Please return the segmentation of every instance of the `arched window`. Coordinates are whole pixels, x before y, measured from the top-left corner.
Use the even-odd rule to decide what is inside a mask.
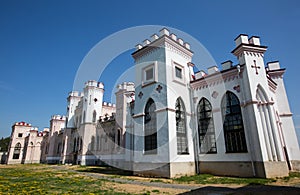
[[[73,152],[76,152],[76,145],[77,141],[75,137],[73,145]]]
[[[86,115],[85,110],[83,114],[83,119],[82,123],[85,123],[86,121]]]
[[[92,122],[96,122],[96,117],[97,115],[96,110],[94,110],[93,115],[93,117]]]
[[[154,101],[151,99],[149,99],[145,107],[144,126],[144,134],[145,132],[144,139],[144,145],[145,153],[157,153],[157,132],[156,115],[155,111],[156,109]]]
[[[105,136],[101,135],[100,144],[100,152],[102,150],[103,152],[104,148],[104,137]]]
[[[82,137],[80,137],[80,146],[79,150],[81,151],[83,148],[83,144]]]
[[[204,154],[205,153],[215,153],[217,152],[215,134],[214,122],[213,118],[212,107],[210,103],[206,98],[202,98],[199,102],[197,109],[198,130],[200,145],[200,153]]]
[[[243,123],[241,110],[240,105],[240,103],[236,95],[231,92],[226,92],[225,96],[223,97],[221,105],[223,105],[222,106],[223,128],[225,141],[226,151],[228,153],[247,152],[247,149],[245,136]]]
[[[19,159],[21,150],[21,144],[19,143],[18,142],[15,146],[13,155],[13,159]]]
[[[184,104],[181,98],[178,98],[176,101],[175,108],[176,122],[176,126],[177,144],[177,153],[180,154],[188,154],[188,143],[187,138],[186,119],[186,112]]]
[[[98,134],[97,139],[97,151],[101,150],[100,149],[100,136]]]
[[[91,151],[94,151],[95,149],[95,136],[92,136],[91,139]]]
[[[121,131],[119,128],[117,131],[117,145],[120,146],[121,142]]]

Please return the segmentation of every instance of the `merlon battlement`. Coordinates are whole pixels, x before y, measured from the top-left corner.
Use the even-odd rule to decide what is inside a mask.
[[[104,84],[102,82],[98,82],[94,80],[90,80],[85,83],[85,87],[94,87],[102,89],[104,89]]]
[[[51,120],[66,120],[66,116],[60,115],[52,115],[51,118]]]
[[[151,37],[151,42],[149,39],[145,39],[141,44],[138,44],[135,46],[136,50],[137,51],[151,44],[151,43],[164,36],[166,36],[173,40],[187,49],[190,50],[190,44],[184,41],[183,39],[179,38],[173,33],[170,34],[170,31],[166,28],[164,28],[159,31],[159,37],[157,34],[153,34]]]
[[[31,124],[27,123],[23,121],[19,122],[17,122],[13,125],[20,126],[26,126],[31,127]]]
[[[112,107],[116,107],[116,104],[109,103],[107,102],[103,102],[102,106],[103,104],[103,106]]]

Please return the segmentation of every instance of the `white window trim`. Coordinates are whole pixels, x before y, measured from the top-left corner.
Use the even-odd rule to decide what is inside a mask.
[[[142,69],[142,87],[149,85],[153,83],[157,82],[158,78],[157,67],[157,61],[154,62],[148,65]],[[153,78],[148,80],[146,80],[146,71],[152,68],[153,68]]]
[[[185,85],[185,70],[184,66],[183,66],[178,63],[174,61],[172,61],[172,69],[173,81],[177,83]],[[181,69],[182,71],[182,78],[178,78],[176,75],[176,67]]]

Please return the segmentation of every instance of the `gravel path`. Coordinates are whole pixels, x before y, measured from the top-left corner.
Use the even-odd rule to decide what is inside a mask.
[[[300,195],[300,184],[292,186],[283,186],[261,185],[249,185],[245,186],[239,185],[226,185],[222,186],[218,185],[195,185],[175,184],[171,184],[159,182],[152,182],[146,181],[134,180],[123,178],[116,178],[108,176],[104,176],[97,173],[83,172],[78,171],[67,168],[63,166],[54,166],[53,168],[66,171],[79,173],[83,175],[99,179],[107,180],[113,182],[117,182],[136,185],[143,186],[178,189],[188,190],[188,192],[182,194],[189,195],[207,194],[211,195],[240,194],[256,194],[277,195],[285,194]]]

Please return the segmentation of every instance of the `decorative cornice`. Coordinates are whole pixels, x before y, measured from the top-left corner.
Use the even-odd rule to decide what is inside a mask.
[[[152,42],[148,45],[138,50],[131,54],[136,61],[143,56],[146,56],[155,51],[161,47],[165,47],[173,51],[187,59],[189,59],[193,56],[193,52],[182,45],[180,45],[180,44],[169,37],[165,35]]]
[[[256,104],[259,102],[255,100],[249,100],[247,101],[246,101],[239,105],[242,107],[245,107],[251,105]]]
[[[268,85],[270,90],[274,93],[275,93],[277,88],[277,84],[269,77],[267,75]]]
[[[271,70],[267,70],[267,74],[273,79],[276,78],[282,78],[284,73],[285,73],[285,69],[286,71],[285,67],[284,69]]]
[[[281,117],[290,117],[294,114],[290,113],[282,113],[278,115]]]
[[[246,51],[249,52],[253,52],[257,53],[264,54],[264,53],[267,49],[267,46],[259,46],[252,44],[248,44],[242,43],[231,52],[232,53],[236,56],[239,56],[242,52]]]
[[[232,67],[231,69],[226,70],[209,75],[207,75],[197,80],[191,82],[191,86],[194,90],[198,90],[219,84],[237,79],[239,77],[238,74],[237,69],[236,67]],[[242,73],[244,69],[244,66],[241,66],[240,78],[242,78]]]

